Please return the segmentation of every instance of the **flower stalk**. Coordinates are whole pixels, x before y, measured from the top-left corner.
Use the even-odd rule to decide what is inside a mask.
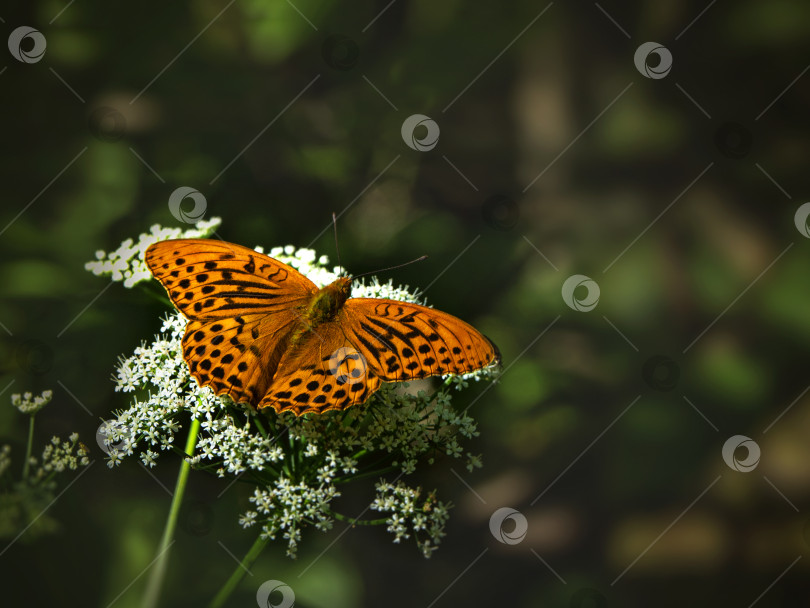
[[[209,605],[209,608],[221,608],[225,603],[235,589],[266,546],[270,539],[260,534],[255,541],[245,556],[219,591]]]
[[[25,484],[28,480],[34,435],[35,417],[35,413],[32,413],[29,418],[29,425],[27,443],[26,451],[22,474],[22,480]]]
[[[157,560],[153,567],[142,603],[143,608],[154,608],[158,603],[166,570],[168,565],[169,551],[172,543],[186,487],[191,466],[188,459],[192,457],[194,452],[200,427],[200,420],[192,419],[185,447],[185,453],[188,457],[183,459],[178,476],[168,516],[159,548]]]

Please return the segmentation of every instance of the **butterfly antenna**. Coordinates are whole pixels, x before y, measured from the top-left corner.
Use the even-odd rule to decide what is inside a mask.
[[[427,259],[427,254],[415,259],[408,262],[385,268],[378,270],[368,272],[353,276],[352,278],[355,279],[372,274],[384,272],[395,269],[403,267]]]
[[[335,241],[336,254],[338,260],[338,264],[342,269],[342,264],[340,258],[338,243],[337,227],[336,223],[337,219],[336,215],[333,211],[332,216]]]

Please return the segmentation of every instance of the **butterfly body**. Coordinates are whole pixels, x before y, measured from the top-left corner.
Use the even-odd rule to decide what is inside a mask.
[[[499,362],[499,352],[489,340],[466,323],[446,313],[415,304],[386,299],[350,298],[352,278],[342,277],[321,289],[288,265],[247,248],[222,241],[192,239],[157,242],[147,249],[146,262],[153,274],[162,283],[174,304],[189,320],[182,343],[184,358],[199,384],[256,407],[305,414],[345,408],[364,402],[384,382],[410,380],[435,375],[466,373]]]
[[[314,297],[307,311],[307,320],[316,326],[325,322],[334,320],[337,315],[349,298],[351,291],[352,278],[342,277],[336,280],[332,283],[320,289]]]

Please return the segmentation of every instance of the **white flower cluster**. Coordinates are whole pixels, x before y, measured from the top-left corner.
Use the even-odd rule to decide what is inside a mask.
[[[114,378],[118,391],[135,393],[129,409],[119,412],[106,433],[110,468],[121,462],[123,458],[137,453],[146,466],[154,466],[159,452],[176,448],[175,439],[188,415],[201,422],[194,455],[189,460],[194,467],[225,477],[244,476],[242,481],[253,480],[257,486],[250,500],[254,508],[242,514],[238,522],[244,527],[259,525],[262,537],[274,539],[280,535],[286,542],[288,555],[295,556],[304,526],[327,530],[340,515],[331,511],[330,503],[341,494],[336,488],[357,478],[413,473],[424,456],[431,465],[437,457],[464,458],[469,469],[480,465],[480,457],[465,452],[460,443],[478,434],[475,421],[464,413],[457,412],[450,403],[452,391],[467,385],[465,378],[491,378],[491,370],[482,370],[461,378],[449,377],[434,390],[410,390],[407,383],[386,384],[365,403],[342,411],[331,411],[315,416],[296,417],[290,412],[278,415],[269,410],[258,412],[198,386],[183,359],[181,341],[187,321],[177,312],[166,317],[159,335],[150,343],[137,347],[132,356],[120,360]],[[396,486],[380,482],[374,508],[388,514],[387,523],[396,541],[413,535],[426,557],[435,549],[447,518],[447,506],[431,497],[419,504],[419,491],[398,480]],[[269,255],[299,270],[318,285],[327,285],[339,276],[340,268],[328,269],[326,256],[318,257],[313,249],[273,248]],[[356,284],[352,296],[394,298],[417,303],[420,297],[404,288],[372,281]]]
[[[34,396],[30,391],[23,394],[13,394],[11,397],[11,404],[24,414],[35,414],[51,401],[53,397],[53,391],[49,390],[45,390],[39,396]]]
[[[15,478],[11,471],[11,448],[8,444],[0,446],[0,539],[15,538],[30,529],[29,538],[57,530],[58,522],[45,513],[56,498],[55,494],[57,487],[56,476],[66,471],[73,471],[90,464],[89,451],[80,441],[77,433],[72,433],[66,441],[54,436],[42,451],[40,458],[32,456],[35,419],[33,415],[52,399],[52,391],[44,391],[40,397],[33,397],[32,393],[12,396],[12,402],[23,414],[30,414],[28,443],[26,447],[21,478]]]
[[[61,440],[58,436],[53,436],[50,443],[43,450],[39,467],[33,471],[32,477],[34,481],[45,478],[52,473],[59,473],[69,470],[75,471],[80,466],[86,466],[90,464],[89,451],[79,440],[78,433],[72,433],[67,440]],[[37,460],[32,457],[30,465],[37,466]]]
[[[137,243],[130,239],[124,240],[116,251],[108,253],[102,250],[96,252],[97,261],[92,261],[85,264],[85,269],[98,276],[110,275],[113,282],[123,282],[125,288],[131,288],[139,282],[151,280],[151,274],[144,260],[144,254],[147,248],[152,244],[159,241],[182,238],[205,238],[214,233],[221,223],[221,218],[213,217],[207,220],[201,220],[192,228],[184,231],[179,228],[164,228],[157,224],[152,226],[148,234],[141,234]]]
[[[271,249],[268,255],[294,268],[306,276],[319,287],[325,286],[336,280],[341,273],[341,267],[336,267],[330,270],[327,268],[329,261],[327,255],[318,256],[314,250],[306,248],[297,249],[291,245],[283,247],[275,247]],[[263,253],[263,248],[256,246],[256,250]]]
[[[394,484],[382,481],[375,485],[377,495],[370,508],[377,511],[390,514],[386,521],[388,525],[387,530],[395,535],[393,542],[397,543],[403,538],[407,539],[413,534],[419,547],[427,559],[437,549],[439,540],[444,536],[444,527],[449,517],[449,505],[436,500],[434,493],[430,493],[426,499],[420,504],[418,499],[421,493],[421,488],[412,488],[399,481]]]
[[[326,531],[332,528],[333,520],[328,513],[328,503],[340,494],[331,483],[326,482],[316,485],[306,481],[294,483],[287,477],[281,477],[264,488],[255,488],[253,496],[249,499],[255,506],[255,510],[250,510],[241,516],[239,522],[246,529],[261,520],[261,534],[263,538],[275,539],[280,532],[287,543],[287,556],[296,557],[302,527],[307,524],[313,524],[318,530]]]
[[[109,457],[108,466],[113,467],[135,451],[136,447],[142,451],[141,458],[146,466],[154,466],[157,454],[151,447],[163,451],[172,449],[176,434],[181,428],[180,417],[187,412],[210,426],[214,417],[221,415],[225,403],[208,388],[200,388],[191,378],[187,365],[183,359],[181,341],[187,321],[177,312],[165,318],[159,335],[150,343],[136,348],[132,356],[120,359],[114,378],[116,391],[136,393],[130,407],[119,413],[114,421],[104,425],[100,430]]]

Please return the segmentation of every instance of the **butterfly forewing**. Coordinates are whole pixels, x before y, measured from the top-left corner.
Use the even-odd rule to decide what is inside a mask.
[[[288,338],[300,321],[300,310],[305,307],[317,289],[314,284],[293,268],[248,248],[220,241],[199,239],[182,239],[155,243],[147,249],[145,259],[152,273],[162,283],[176,307],[190,319],[182,343],[184,357],[192,374],[202,386],[211,386],[217,394],[227,394],[235,401],[256,404],[264,397],[286,346]]]
[[[176,307],[187,317],[194,320],[231,318],[241,313],[267,313],[287,310],[305,304],[317,290],[316,286],[296,270],[274,259],[242,246],[209,239],[182,239],[158,242],[148,248],[145,256],[146,262],[155,277],[162,283]]]
[[[499,362],[499,352],[485,336],[463,321],[453,316],[434,309],[414,304],[385,299],[357,298],[346,301],[341,319],[346,335],[367,360],[371,370],[383,380],[391,382],[416,379],[436,375],[467,373]]]

